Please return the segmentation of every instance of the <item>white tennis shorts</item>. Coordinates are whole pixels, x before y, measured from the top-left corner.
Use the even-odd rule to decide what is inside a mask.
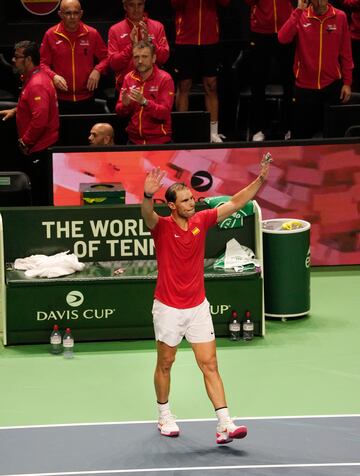
[[[163,342],[172,347],[177,346],[185,336],[186,340],[191,343],[200,343],[213,341],[215,337],[214,329],[211,315],[209,303],[206,298],[201,304],[195,307],[184,309],[179,309],[168,306],[155,299],[153,305],[152,311],[153,315],[153,320],[156,340]]]

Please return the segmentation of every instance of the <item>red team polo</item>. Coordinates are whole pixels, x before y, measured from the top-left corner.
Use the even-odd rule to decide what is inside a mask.
[[[198,212],[188,220],[188,231],[182,230],[171,216],[167,217],[160,217],[156,227],[151,231],[155,244],[158,267],[158,276],[154,297],[165,305],[179,309],[185,309],[197,306],[205,300],[204,271],[205,238],[208,229],[217,223],[217,209],[211,209]]]

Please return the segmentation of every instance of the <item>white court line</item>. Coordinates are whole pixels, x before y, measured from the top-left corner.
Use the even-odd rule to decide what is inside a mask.
[[[114,474],[133,473],[156,472],[163,472],[192,471],[227,470],[250,469],[272,469],[307,468],[321,468],[344,467],[360,467],[360,462],[353,462],[349,463],[325,463],[303,464],[282,464],[246,465],[226,466],[192,467],[159,468],[150,468],[115,470],[77,471],[65,472],[37,473],[25,473],[2,475],[0,476],[72,476],[108,474],[109,475]]]
[[[142,421],[126,421],[110,422],[76,423],[55,424],[12,426],[6,426],[0,427],[0,431],[4,430],[31,429],[44,428],[71,427],[98,426],[125,425],[148,424],[153,424],[158,422],[158,420],[144,420]],[[239,420],[243,421],[247,420],[271,420],[294,419],[304,419],[327,418],[359,418],[360,414],[333,414],[331,415],[306,415],[284,416],[274,416],[252,417],[238,416],[232,417],[235,420]],[[196,422],[217,421],[217,418],[206,418],[202,419],[177,419],[177,422]]]

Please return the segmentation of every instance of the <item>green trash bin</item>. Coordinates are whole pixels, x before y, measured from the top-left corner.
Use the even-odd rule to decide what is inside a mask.
[[[282,218],[266,220],[262,221],[263,243],[264,279],[265,303],[265,317],[284,319],[303,316],[309,313],[310,309],[310,223],[303,220]]]

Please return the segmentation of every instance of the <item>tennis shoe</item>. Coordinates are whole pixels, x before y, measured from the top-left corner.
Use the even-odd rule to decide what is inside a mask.
[[[223,141],[226,137],[222,134],[215,133],[211,133],[211,143],[222,143]]]
[[[241,439],[247,436],[247,427],[243,425],[239,426],[235,425],[233,421],[229,418],[223,425],[219,423],[217,427],[216,440],[217,444],[226,444],[231,442],[235,439]]]
[[[178,426],[176,423],[175,419],[176,417],[170,413],[159,417],[158,426],[159,432],[160,430],[161,435],[171,437],[175,437],[179,436],[180,431]]]

